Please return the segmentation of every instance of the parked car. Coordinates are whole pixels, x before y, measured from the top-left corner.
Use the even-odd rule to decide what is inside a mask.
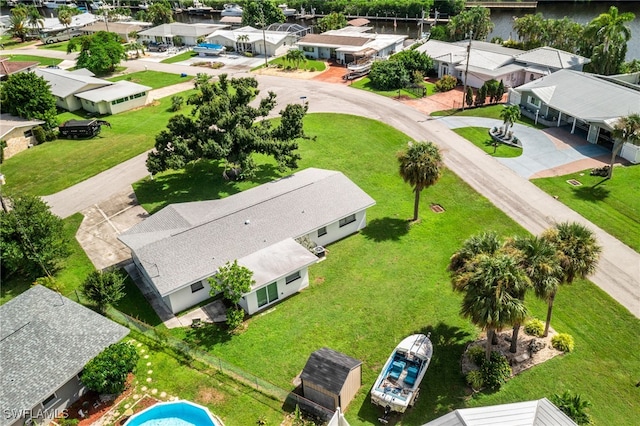
[[[147,45],[148,52],[162,52],[167,51],[168,47],[169,47],[167,44],[163,43],[152,42]]]

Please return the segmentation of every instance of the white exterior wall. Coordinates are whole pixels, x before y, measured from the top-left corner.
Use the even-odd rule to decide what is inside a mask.
[[[140,97],[132,99],[130,98],[129,100],[115,105],[110,102],[108,103],[108,107],[111,114],[115,114],[132,109],[143,106],[146,104],[148,96],[148,91],[146,91],[144,95]]]
[[[286,285],[286,276],[296,273],[293,271],[275,281],[277,283],[278,295],[278,299],[258,308],[257,293],[256,291],[273,283],[273,281],[255,289],[241,298],[239,305],[250,315],[251,315],[261,310],[267,309],[273,305],[294,294],[309,286],[308,267],[296,271],[300,273],[300,278]]]
[[[59,107],[68,111],[75,111],[81,109],[82,105],[79,99],[74,96],[76,95],[70,95],[64,98],[56,97],[56,105]]]
[[[211,297],[210,292],[211,288],[207,279],[202,280],[203,288],[193,293],[190,285],[180,289],[162,298],[174,314],[176,314],[189,308]]]
[[[635,145],[628,143],[624,143],[624,144],[621,150],[620,156],[634,164],[640,163],[640,146]]]
[[[348,236],[358,231],[366,226],[366,210],[356,213],[356,221],[341,227],[339,225],[339,220],[326,226],[327,234],[319,237],[317,229],[307,235],[312,241],[321,246],[325,246]]]

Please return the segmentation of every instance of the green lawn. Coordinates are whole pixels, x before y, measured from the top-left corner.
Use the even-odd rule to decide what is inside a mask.
[[[461,110],[444,110],[431,113],[432,116],[467,116],[478,117],[493,118],[498,120],[502,120],[500,117],[500,113],[505,106],[501,104],[494,105],[490,105],[476,108],[468,108],[463,111]],[[535,124],[534,120],[524,116],[522,116],[516,123],[539,129],[544,129],[548,127],[541,124]]]
[[[39,62],[41,66],[52,65],[57,65],[61,63],[63,59],[50,58],[34,55],[9,54],[10,61],[21,62],[34,61]]]
[[[460,373],[460,357],[466,345],[476,337],[477,330],[459,316],[460,297],[452,293],[446,268],[450,256],[469,235],[490,229],[504,235],[525,234],[523,229],[447,170],[440,182],[423,192],[420,223],[408,227],[406,219],[411,216],[413,199],[411,190],[397,174],[396,152],[406,146],[407,136],[383,124],[361,118],[330,114],[311,114],[305,120],[305,133],[319,137],[316,141],[301,141],[302,168],[311,166],[341,170],[375,199],[377,204],[368,211],[368,226],[361,232],[329,246],[327,260],[310,268],[310,287],[266,312],[249,319],[247,331],[230,339],[221,330],[203,334],[189,329],[170,331],[176,336],[187,340],[241,368],[286,389],[292,389],[291,381],[302,369],[310,353],[325,345],[363,361],[363,386],[346,413],[351,425],[376,424],[381,412],[371,405],[368,393],[389,353],[402,338],[411,333],[430,331],[435,344],[434,357],[423,383],[420,399],[415,407],[403,416],[400,425],[418,425],[460,407],[536,399],[569,389],[581,394],[595,404],[591,411],[597,424],[631,425],[640,414],[635,385],[640,374],[640,352],[628,348],[639,347],[640,322],[590,282],[580,281],[558,292],[553,324],[557,331],[571,333],[576,340],[576,352],[546,363],[510,381],[501,392],[481,394],[469,400]],[[166,202],[187,201],[193,188],[193,200],[226,196],[279,176],[271,163],[259,157],[260,176],[255,182],[227,182],[220,178],[220,169],[206,170],[205,163],[181,173],[163,173],[153,181],[145,180],[135,185],[137,196],[146,208],[154,211]],[[544,305],[529,295],[528,304],[535,315],[542,318],[545,312]],[[428,207],[431,202],[445,207],[446,213],[434,214]]]
[[[152,148],[155,141],[155,135],[165,128],[169,118],[176,113],[168,111],[171,104],[170,98],[164,98],[156,105],[151,105],[135,111],[129,111],[104,118],[112,124],[111,128],[104,127],[98,136],[89,140],[71,140],[61,139],[39,145],[6,160],[1,167],[8,183],[2,189],[10,193],[18,192],[36,195],[48,195],[59,191],[84,180]],[[83,119],[82,115],[66,112],[58,116],[59,123],[71,119]],[[188,114],[189,108],[185,106],[180,112]],[[190,92],[184,92],[187,97]]]
[[[0,43],[4,49],[16,49],[32,45],[40,42],[40,40],[29,40],[25,42],[22,42],[18,39],[14,39],[9,33],[4,35],[0,36]]]
[[[350,86],[356,88],[372,92],[382,96],[393,98],[398,98],[398,90],[386,91],[382,91],[374,88],[369,77],[365,77],[358,80],[351,83],[350,82]],[[422,97],[410,90],[402,89],[400,91],[400,96],[404,96],[416,99]],[[421,85],[426,88],[427,92],[426,91],[427,96],[428,96],[436,92],[434,91],[435,85],[430,83],[425,82]]]
[[[61,51],[66,53],[67,51],[67,47],[69,43],[69,41],[63,41],[57,43],[45,44],[38,46],[39,49],[45,49],[50,50]]]
[[[558,177],[534,179],[532,182],[550,195],[555,196],[563,203],[635,250],[640,252],[640,195],[640,165],[624,167],[615,167],[612,180],[608,180],[602,177],[590,176],[588,170],[581,172]],[[571,179],[577,180],[583,185],[579,186],[572,186],[566,182]]]
[[[151,87],[152,89],[156,89],[192,80],[194,76],[187,76],[183,77],[179,74],[175,74],[149,70],[145,70],[129,74],[126,74],[115,77],[108,78],[109,81],[116,81],[125,80]]]
[[[499,157],[508,158],[517,157],[522,154],[522,149],[520,148],[500,143],[494,146],[494,141],[488,133],[489,129],[480,127],[467,127],[454,129],[453,131],[471,142],[475,145],[494,157]]]
[[[189,50],[176,55],[165,59],[160,62],[163,63],[174,63],[184,61],[194,57],[198,56],[198,53],[191,51],[193,50]]]
[[[298,67],[301,70],[309,70],[313,68],[317,71],[323,71],[326,69],[326,65],[324,61],[309,59],[308,58],[306,62],[301,62]],[[281,66],[283,69],[289,66],[293,67],[295,65],[285,60],[283,56],[269,61],[269,64],[275,66]],[[254,71],[259,69],[264,68],[264,64],[256,67],[250,71]]]

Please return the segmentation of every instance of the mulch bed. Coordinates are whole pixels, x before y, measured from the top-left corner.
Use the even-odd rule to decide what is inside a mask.
[[[141,411],[158,403],[160,401],[150,396],[145,396],[140,400],[132,408],[133,414]],[[120,426],[124,425],[131,416],[127,413],[119,418],[117,420],[114,424]]]

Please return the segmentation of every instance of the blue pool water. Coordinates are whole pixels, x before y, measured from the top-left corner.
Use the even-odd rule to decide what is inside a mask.
[[[175,402],[160,403],[148,408],[133,416],[125,423],[125,426],[223,426],[217,423],[207,408],[187,401],[179,401]]]

